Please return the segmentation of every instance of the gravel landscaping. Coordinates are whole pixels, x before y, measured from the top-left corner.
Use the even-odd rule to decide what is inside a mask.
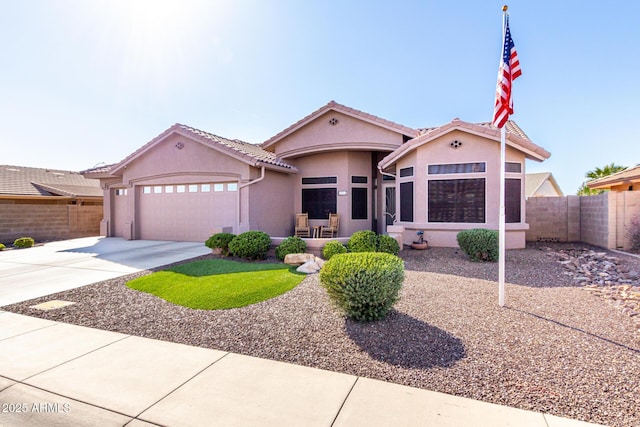
[[[396,309],[383,321],[365,324],[347,321],[333,309],[318,282],[318,275],[310,275],[296,288],[274,299],[238,309],[207,311],[187,309],[127,288],[123,283],[148,271],[1,308],[23,314],[146,337],[223,350],[388,381],[530,410],[614,426],[640,426],[640,334],[635,319],[640,317],[592,289],[600,285],[589,283],[590,290],[574,270],[567,268],[567,254],[586,249],[605,253],[623,274],[630,274],[624,293],[633,292],[640,285],[631,273],[640,271],[640,259],[583,245],[541,243],[528,245],[527,249],[506,252],[506,307],[498,307],[497,263],[471,263],[459,249],[433,248],[423,251],[405,250],[400,253],[405,262],[406,278]],[[54,299],[73,301],[77,304],[45,312],[28,306]],[[613,283],[602,283],[609,290]]]

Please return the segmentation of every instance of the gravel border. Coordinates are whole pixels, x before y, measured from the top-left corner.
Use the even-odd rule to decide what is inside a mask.
[[[506,306],[502,308],[497,305],[497,263],[472,263],[455,248],[434,248],[424,251],[405,250],[400,253],[405,262],[406,278],[396,309],[383,321],[361,324],[346,320],[333,309],[316,275],[310,275],[294,289],[276,298],[243,308],[214,311],[191,310],[127,288],[126,281],[148,273],[142,272],[1,308],[6,311],[134,335],[228,351],[372,378],[520,408],[614,426],[640,426],[640,342],[631,317],[577,285],[563,267],[550,256],[548,250],[589,247],[583,244],[530,244],[526,249],[508,251],[506,263]],[[78,304],[46,312],[28,307],[52,299],[72,300]],[[609,252],[633,268],[640,270],[640,259]]]

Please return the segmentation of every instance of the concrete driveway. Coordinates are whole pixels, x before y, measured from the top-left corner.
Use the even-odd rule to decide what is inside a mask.
[[[142,240],[126,240],[119,238],[89,237],[48,243],[44,245],[26,249],[5,250],[0,252],[0,306],[11,304],[109,279],[209,253],[210,249],[198,242],[150,241]]]

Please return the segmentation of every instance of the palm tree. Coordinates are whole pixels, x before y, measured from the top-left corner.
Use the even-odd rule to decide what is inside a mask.
[[[614,173],[627,169],[626,166],[617,165],[613,162],[609,164],[604,166],[603,168],[597,167],[593,170],[587,172],[584,176],[588,179],[583,182],[576,195],[594,195],[603,193],[606,190],[591,190],[586,183],[603,177],[608,176]]]

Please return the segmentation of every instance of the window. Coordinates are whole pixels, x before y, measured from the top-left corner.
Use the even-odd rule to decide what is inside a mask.
[[[127,189],[116,189],[115,191],[115,195],[118,196],[126,196],[127,194]]]
[[[143,189],[143,194],[151,194],[151,187],[149,186],[144,186]]]
[[[202,184],[201,187],[201,191],[204,192],[210,192],[211,190],[211,185],[209,184]]]
[[[196,184],[190,184],[188,187],[188,192],[192,193],[197,192],[198,192],[198,185]]]
[[[228,183],[227,186],[227,191],[232,192],[234,192],[238,190],[238,184],[236,183]]]
[[[400,177],[408,177],[413,176],[414,172],[414,168],[412,167],[408,167],[406,168],[401,168],[400,171]]]
[[[505,162],[505,172],[514,173],[521,173],[522,171],[522,165],[521,163],[513,162]]]
[[[505,223],[517,223],[521,222],[521,179],[505,179]]]
[[[430,180],[428,183],[428,222],[477,223],[485,223],[485,178],[473,179]]]
[[[171,185],[167,185],[169,186],[165,186],[165,193],[173,193],[174,191],[174,187]]]
[[[333,176],[335,177],[318,177],[306,178],[302,178],[302,183],[303,185],[324,184],[337,184],[337,177]]]
[[[486,166],[485,162],[477,162],[473,163],[465,163],[443,164],[433,164],[428,166],[428,174],[447,174],[470,173],[482,173],[486,172]]]
[[[382,181],[395,181],[395,176],[387,175],[383,175],[382,179],[384,180]]]
[[[366,176],[352,176],[351,178],[351,182],[357,184],[366,184],[368,181],[368,177]]]
[[[413,222],[414,218],[413,216],[414,204],[413,195],[414,191],[413,186],[413,182],[404,182],[400,184],[400,221]]]
[[[312,189],[302,189],[302,212],[307,212],[310,219],[328,219],[330,213],[337,213],[337,190],[334,188],[316,188]]]
[[[218,183],[214,184],[214,192],[220,192],[224,191],[224,184],[223,184]]]
[[[356,187],[351,189],[352,203],[352,219],[357,220],[366,220],[368,217],[368,207],[367,196],[368,192],[367,188],[360,188]]]
[[[185,191],[185,187],[186,189],[185,185],[177,185],[176,188],[176,192],[179,193],[184,193]]]
[[[154,186],[153,188],[153,192],[154,194],[158,194],[162,193],[162,186]]]

